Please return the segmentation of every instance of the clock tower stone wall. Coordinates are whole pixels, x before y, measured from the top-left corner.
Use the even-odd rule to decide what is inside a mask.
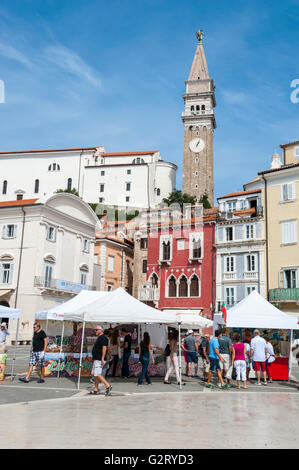
[[[214,90],[214,81],[210,79],[202,43],[202,35],[197,35],[200,39],[195,55],[188,80],[186,82],[186,92],[183,96],[185,104],[185,110],[182,115],[182,120],[184,124],[184,153],[183,176],[183,192],[196,197],[197,201],[206,193],[210,204],[214,205],[214,186],[213,163],[213,136],[216,123],[213,109],[216,105]]]

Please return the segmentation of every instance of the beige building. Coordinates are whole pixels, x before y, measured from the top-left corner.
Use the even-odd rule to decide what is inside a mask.
[[[299,250],[298,246],[299,234],[298,230],[299,208],[299,141],[281,145],[284,154],[281,162],[279,154],[273,154],[271,169],[259,173],[259,177],[243,187],[248,190],[257,187],[262,188],[266,242],[265,273],[269,300],[278,305],[284,312],[299,316]]]
[[[129,294],[132,294],[133,288],[133,270],[134,244],[124,236],[122,232],[111,233],[111,225],[108,230],[109,234],[107,234],[105,229],[97,234],[95,246],[95,262],[96,260],[94,282],[98,290],[112,291],[120,287],[124,288]]]

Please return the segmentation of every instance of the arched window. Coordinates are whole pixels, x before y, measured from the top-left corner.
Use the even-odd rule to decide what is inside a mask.
[[[72,188],[72,178],[68,178],[67,183],[67,190],[71,190]]]
[[[193,259],[201,258],[201,240],[193,240]]]
[[[196,111],[199,111],[200,110],[200,106],[198,105],[196,105]]]
[[[198,277],[194,274],[191,278],[190,287],[190,296],[193,297],[198,297],[199,295],[199,281]]]
[[[180,279],[179,282],[179,297],[187,297],[188,295],[188,284],[186,276],[183,275]]]
[[[205,110],[205,105],[202,105],[201,108],[203,110]]]
[[[37,178],[35,181],[34,193],[38,193],[39,191],[39,181]]]
[[[140,157],[136,158],[132,161],[132,164],[140,164],[145,163],[144,159],[142,158],[138,158]]]
[[[191,111],[194,111],[194,106],[192,104],[191,109]]]
[[[49,165],[48,170],[49,171],[60,171],[60,165],[55,163],[51,163],[53,164]]]
[[[176,297],[177,286],[176,285],[176,279],[173,275],[169,278],[168,283],[168,297]]]
[[[159,284],[159,279],[157,275],[158,274],[153,273],[150,278],[150,283],[151,287],[156,288],[158,288]]]
[[[170,241],[163,241],[162,246],[162,252],[163,260],[166,261],[170,260]]]
[[[3,183],[3,187],[2,194],[7,194],[7,180],[4,180]]]

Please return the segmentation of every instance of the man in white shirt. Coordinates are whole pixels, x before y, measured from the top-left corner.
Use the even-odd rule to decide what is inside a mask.
[[[261,378],[260,370],[262,370],[264,380],[263,384],[267,386],[266,373],[267,346],[266,341],[260,336],[260,332],[256,329],[254,332],[254,337],[251,341],[250,347],[251,353],[251,358],[254,362],[254,369],[256,373],[257,377],[257,385],[261,385],[260,377]]]

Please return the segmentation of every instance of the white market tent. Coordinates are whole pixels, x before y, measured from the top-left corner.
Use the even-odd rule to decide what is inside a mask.
[[[284,313],[265,299],[255,290],[254,291],[233,307],[227,311],[227,319],[226,326],[230,328],[236,327],[243,328],[253,328],[276,329],[288,329],[293,330],[299,329],[298,321],[296,318]]]
[[[17,325],[16,334],[15,345],[13,361],[12,368],[11,377],[11,381],[13,378],[14,366],[16,357],[16,353],[18,340],[19,327],[20,315],[20,311],[19,309],[15,309],[0,305],[0,316],[3,317],[10,319],[17,319]]]
[[[255,290],[247,296],[233,307],[227,311],[227,317],[226,326],[230,328],[251,328],[276,329],[291,330],[291,345],[292,343],[292,334],[293,330],[299,330],[298,320],[296,318],[284,313],[269,302]],[[218,315],[214,315],[214,319],[217,323],[217,317],[219,317],[219,323],[223,323],[223,320],[220,320],[221,316],[220,314]],[[289,368],[291,371],[291,347],[290,350],[290,355]]]
[[[81,291],[77,296],[70,300],[53,308],[36,314],[36,319],[59,319],[65,321],[83,322],[83,326],[78,383],[78,389],[80,384],[80,377],[82,362],[82,356],[85,324],[88,322],[100,323],[116,323],[123,324],[140,323],[173,325],[179,328],[179,335],[181,327],[189,327],[191,326],[199,328],[210,326],[212,322],[198,315],[190,314],[175,315],[171,313],[161,311],[151,307],[136,299],[129,294],[122,288],[119,288],[112,292],[96,291]]]

